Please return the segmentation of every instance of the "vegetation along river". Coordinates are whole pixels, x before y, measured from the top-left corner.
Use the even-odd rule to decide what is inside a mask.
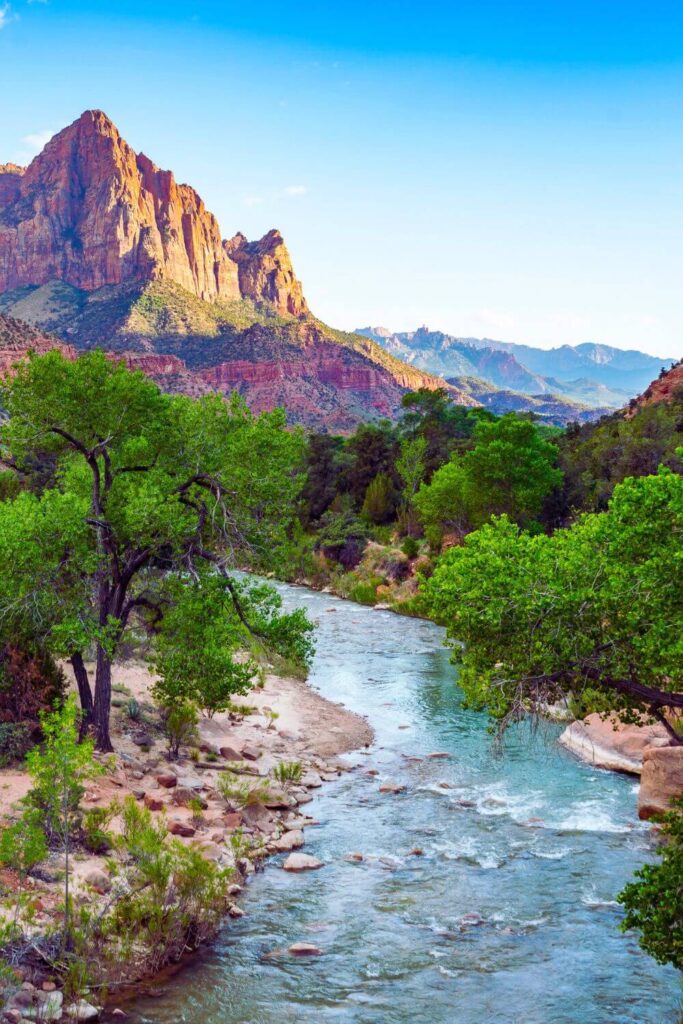
[[[324,860],[324,869],[294,876],[279,869],[277,859],[253,880],[242,903],[248,916],[227,924],[218,944],[172,980],[161,998],[141,1000],[135,1012],[152,1024],[315,1024],[656,1024],[677,1019],[682,995],[675,971],[659,967],[637,948],[635,937],[621,935],[615,894],[651,851],[651,831],[636,820],[635,780],[582,765],[555,743],[555,726],[512,734],[501,757],[493,751],[485,717],[463,709],[440,630],[434,625],[355,605],[321,593],[281,585],[288,606],[304,606],[319,623],[316,655],[309,682],[325,696],[367,715],[377,734],[372,750],[349,756],[359,769],[326,786],[307,808],[322,824],[307,830],[306,851]],[[269,955],[296,941],[314,942],[325,952],[315,960]],[[407,785],[403,795],[380,795],[378,783],[385,778]],[[447,750],[449,759],[429,759],[424,754]],[[345,859],[352,850],[365,854],[363,863]],[[424,856],[408,855],[417,846]]]

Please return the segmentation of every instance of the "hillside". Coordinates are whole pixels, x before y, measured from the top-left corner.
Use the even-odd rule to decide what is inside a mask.
[[[43,331],[50,331],[79,350],[100,347],[126,355],[130,364],[141,367],[167,389],[191,392],[239,390],[256,411],[284,404],[291,421],[334,431],[348,431],[361,421],[395,416],[406,389],[443,387],[443,380],[403,363],[371,340],[331,329],[311,314],[282,236],[275,229],[253,242],[239,232],[223,240],[217,221],[191,186],[177,184],[171,172],[162,170],[143,154],[136,154],[102,111],[88,111],[53,138],[27,168],[0,165],[0,311]],[[454,399],[476,405],[468,395],[453,389]]]
[[[528,394],[518,391],[500,388],[480,378],[466,377],[446,378],[450,385],[468,394],[471,398],[498,415],[502,415],[508,412],[532,413],[541,420],[553,425],[561,426],[571,422],[590,422],[611,411],[607,408],[597,408],[573,401],[565,397],[549,394]]]

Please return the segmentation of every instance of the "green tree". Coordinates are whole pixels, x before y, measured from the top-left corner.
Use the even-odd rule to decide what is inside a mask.
[[[53,460],[53,482],[36,494],[26,491],[0,503],[0,619],[3,629],[33,637],[55,655],[70,658],[76,676],[85,725],[92,723],[98,749],[110,750],[111,667],[124,636],[136,618],[152,631],[159,627],[178,595],[178,582],[193,587],[211,570],[220,581],[212,591],[220,607],[232,600],[234,613],[249,627],[249,600],[240,600],[230,569],[241,559],[263,569],[277,567],[301,485],[302,435],[286,429],[282,410],[254,417],[236,395],[227,403],[217,394],[197,400],[163,395],[151,381],[96,351],[71,362],[55,351],[24,363],[4,388],[3,399],[11,417],[3,430],[0,457],[18,472],[29,473],[35,461]],[[94,696],[83,656],[92,646],[96,656]],[[204,659],[200,641],[210,643],[201,629],[193,652],[198,664]]]
[[[388,522],[394,514],[396,505],[395,498],[395,491],[391,480],[386,473],[380,473],[369,483],[361,511],[362,516],[367,522],[377,525]]]
[[[666,728],[675,744],[681,741],[668,716],[670,711],[683,708],[683,562],[680,551],[683,532],[683,478],[663,468],[657,475],[627,480],[616,488],[606,513],[584,515],[572,527],[556,531],[552,536],[527,534],[503,516],[467,537],[463,546],[449,550],[440,560],[433,575],[422,587],[428,612],[445,625],[463,688],[472,706],[488,710],[503,725],[589,687],[604,692],[624,721],[657,720]]]
[[[496,420],[478,422],[473,433],[474,447],[463,455],[456,455],[435,473],[430,484],[421,486],[415,502],[429,527],[457,525],[459,529],[474,528],[484,523],[492,515],[505,514],[516,523],[529,526],[540,513],[545,499],[562,482],[562,471],[555,466],[558,453],[557,447],[543,437],[543,431],[531,422],[510,414]]]
[[[625,886],[617,898],[626,911],[621,927],[624,932],[636,928],[640,933],[640,946],[658,962],[663,964],[670,963],[679,970],[683,970],[683,798],[680,798],[670,812],[661,817],[661,835],[663,842],[660,848],[660,860],[652,864],[646,864],[635,873],[635,880]]]
[[[41,826],[49,842],[56,843],[63,853],[65,861],[64,904],[64,943],[67,947],[70,942],[71,903],[70,896],[70,859],[74,841],[82,821],[81,801],[84,794],[84,782],[102,775],[104,768],[93,759],[93,744],[89,739],[80,743],[75,698],[69,697],[58,712],[41,716],[43,744],[29,753],[26,762],[33,785],[26,799],[29,807],[41,814]]]

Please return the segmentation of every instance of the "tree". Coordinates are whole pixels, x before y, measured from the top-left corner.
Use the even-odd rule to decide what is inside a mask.
[[[96,351],[71,362],[55,351],[20,365],[2,393],[11,420],[3,430],[0,457],[19,473],[46,459],[54,460],[53,480],[37,494],[26,491],[0,503],[0,621],[4,628],[35,637],[53,654],[70,658],[77,681],[85,726],[92,726],[99,750],[112,750],[109,729],[112,661],[135,617],[154,634],[185,586],[198,586],[210,570],[219,582],[212,591],[222,608],[229,601],[234,615],[249,629],[249,597],[240,594],[230,570],[242,558],[258,569],[277,567],[300,490],[301,434],[286,429],[282,410],[254,417],[236,395],[227,402],[217,394],[197,400],[162,394],[151,380]],[[94,647],[96,664],[94,696],[85,664],[85,653]],[[193,655],[201,663],[206,632],[198,632]]]
[[[437,469],[449,460],[455,450],[461,451],[468,445],[479,419],[494,419],[494,415],[487,410],[469,408],[457,405],[451,400],[446,388],[432,389],[423,388],[404,395],[401,401],[402,413],[400,429],[404,437],[411,438],[421,437],[425,442],[425,473],[428,481]]]
[[[679,799],[671,811],[661,817],[661,832],[663,843],[660,849],[660,862],[645,865],[635,872],[635,880],[625,886],[617,898],[626,911],[621,927],[624,932],[633,929],[640,930],[640,946],[658,962],[664,964],[669,963],[679,970],[683,970],[683,799]]]
[[[392,517],[395,511],[395,491],[391,480],[386,473],[378,473],[368,486],[362,508],[362,516],[367,522],[378,525],[388,522]]]
[[[345,466],[339,477],[339,489],[351,494],[354,510],[359,511],[363,504],[368,487],[379,474],[385,474],[393,479],[398,446],[392,426],[385,421],[377,425],[363,423],[345,444]]]
[[[505,514],[516,523],[529,526],[541,511],[545,498],[562,482],[562,473],[555,465],[558,453],[556,446],[545,439],[541,430],[531,422],[510,414],[496,420],[478,422],[474,430],[474,447],[463,455],[457,455],[434,473],[430,484],[422,484],[415,503],[424,517],[425,525],[433,527],[455,525],[461,530],[480,526],[492,515]]]
[[[431,579],[424,584],[423,595],[429,613],[444,625],[470,706],[488,710],[502,726],[590,686],[609,697],[609,703],[624,721],[657,720],[666,728],[674,744],[681,740],[669,718],[683,709],[683,563],[680,540],[683,533],[683,478],[663,468],[657,475],[627,480],[616,488],[607,512],[582,516],[574,525],[551,536],[526,534],[504,516],[467,537],[462,547],[450,549],[440,560]]]
[[[57,843],[65,857],[64,906],[64,945],[69,946],[71,913],[70,898],[70,858],[74,837],[82,821],[81,801],[84,794],[84,782],[103,774],[104,768],[93,759],[93,746],[90,740],[78,743],[77,710],[74,698],[70,696],[58,712],[41,716],[41,724],[44,740],[42,748],[36,748],[27,755],[27,768],[34,784],[27,798],[28,806],[41,814],[41,826],[48,841]]]

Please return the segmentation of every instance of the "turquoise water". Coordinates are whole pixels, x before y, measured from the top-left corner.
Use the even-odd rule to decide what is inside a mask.
[[[321,823],[307,831],[306,851],[326,861],[323,870],[294,876],[279,870],[277,860],[254,879],[241,902],[249,915],[225,928],[217,945],[174,979],[161,999],[143,1001],[136,1009],[145,1022],[170,1024],[492,1024],[673,1024],[682,1006],[677,972],[660,967],[639,951],[635,938],[619,934],[615,893],[652,851],[650,831],[637,821],[635,780],[583,766],[555,743],[556,727],[521,731],[509,739],[502,757],[493,752],[484,717],[463,710],[440,630],[433,625],[358,606],[304,589],[280,587],[289,606],[305,606],[320,625],[311,682],[321,693],[367,715],[377,734],[371,751],[349,756],[358,769],[326,787],[307,808]],[[325,955],[305,961],[270,954],[296,941],[315,942]],[[379,781],[384,778],[407,784],[405,795],[379,795]],[[449,760],[424,759],[431,751],[449,751]],[[352,850],[365,854],[362,864],[345,859]],[[408,855],[415,846],[424,850],[422,857]]]

